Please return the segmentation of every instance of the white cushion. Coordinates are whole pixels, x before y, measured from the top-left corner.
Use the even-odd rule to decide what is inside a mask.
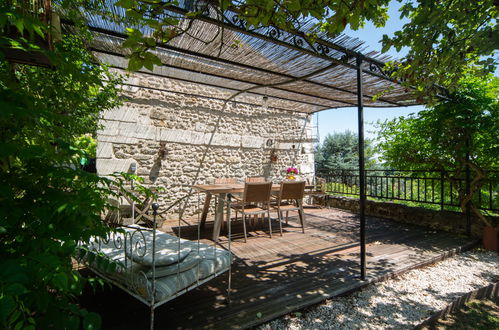
[[[182,242],[183,240],[171,235],[164,234],[162,235],[156,235],[155,254],[155,263],[156,267],[161,266],[165,266],[181,262],[191,252],[191,248]],[[132,245],[128,248],[132,250],[128,254],[133,261],[147,267],[152,267],[153,263],[152,257],[153,235],[151,231],[143,230],[143,237],[138,233],[134,234],[131,239]],[[146,251],[144,251],[144,238],[146,243]]]

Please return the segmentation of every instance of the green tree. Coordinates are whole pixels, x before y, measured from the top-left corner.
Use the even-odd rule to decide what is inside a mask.
[[[358,136],[357,134],[347,130],[347,131],[339,133],[328,134],[325,138],[322,144],[318,146],[315,155],[315,166],[317,171],[328,170],[354,169],[358,168]],[[374,155],[374,151],[371,139],[365,139],[365,157],[366,167],[368,168],[375,164]]]
[[[101,221],[100,215],[106,208],[112,182],[80,170],[78,160],[83,154],[80,137],[84,134],[96,134],[100,111],[112,108],[120,103],[117,85],[121,81],[104,66],[97,64],[91,54],[85,49],[83,40],[88,40],[91,36],[83,33],[67,35],[51,50],[40,49],[33,40],[33,33],[46,38],[50,28],[29,12],[22,12],[10,2],[0,4],[0,46],[27,49],[46,54],[53,66],[49,68],[15,64],[6,61],[0,47],[0,328],[17,329],[99,327],[99,316],[80,309],[75,298],[82,290],[83,280],[77,271],[73,270],[72,259],[79,241],[88,241],[92,235],[104,236],[109,230]]]
[[[491,0],[458,1],[452,0],[408,0],[400,7],[401,18],[408,18],[409,22],[405,24],[402,30],[395,32],[394,37],[383,36],[382,42],[384,52],[393,46],[398,50],[404,47],[408,47],[408,54],[398,63],[392,63],[392,68],[396,70],[393,75],[397,78],[404,80],[407,86],[416,86],[418,92],[422,94],[435,93],[436,84],[447,87],[452,91],[459,86],[457,82],[468,74],[471,68],[474,75],[483,76],[494,71],[497,65],[497,60],[493,58],[499,46],[499,37],[497,19],[499,7],[497,1]]]
[[[471,191],[467,195],[464,186],[459,190],[461,207],[464,212],[468,201],[473,213],[481,219],[485,224],[489,224],[486,218],[482,215],[473,202],[472,196],[478,192],[486,179],[490,178],[491,170],[497,170],[498,166],[499,143],[497,135],[499,131],[499,106],[497,96],[499,84],[499,79],[489,75],[486,79],[474,77],[464,79],[459,82],[459,88],[452,95],[452,100],[442,102],[407,118],[402,117],[379,124],[379,142],[378,147],[383,159],[390,167],[417,170],[446,170],[453,178],[463,178],[467,165],[471,170]]]
[[[497,22],[498,6],[495,0],[458,1],[452,0],[405,0],[400,10],[400,18],[408,18],[410,22],[392,37],[384,36],[382,42],[384,52],[393,47],[397,49],[409,47],[409,53],[399,63],[391,63],[386,72],[392,72],[393,77],[401,81],[408,87],[415,86],[417,92],[424,95],[437,93],[436,84],[453,89],[459,79],[472,67],[477,75],[494,71],[497,64],[494,58],[494,53],[497,49],[499,40]],[[175,0],[160,1],[138,0],[120,0],[115,3],[126,11],[128,38],[123,45],[131,49],[129,68],[134,71],[144,66],[151,69],[154,64],[160,65],[159,59],[150,52],[159,44],[168,42],[181,34],[186,33],[191,25],[179,25],[180,20],[185,17],[194,20],[208,8],[217,13],[213,18],[222,20],[227,9],[246,21],[248,29],[263,26],[274,26],[286,31],[297,32],[312,42],[320,31],[334,37],[348,26],[354,30],[364,26],[365,21],[371,21],[376,27],[384,26],[388,17],[387,10],[390,0],[341,1],[337,0],[293,0],[285,1],[263,0],[252,0],[186,1],[189,11],[186,15],[172,14],[167,9],[177,4]],[[302,27],[303,19],[312,19],[317,23],[305,34],[298,32]],[[134,24],[152,29],[152,33],[145,35]]]

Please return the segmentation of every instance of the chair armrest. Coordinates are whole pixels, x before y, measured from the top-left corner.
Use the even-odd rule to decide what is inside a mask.
[[[241,197],[233,194],[231,194],[231,200],[234,201],[238,202],[242,202],[242,198],[239,198]]]

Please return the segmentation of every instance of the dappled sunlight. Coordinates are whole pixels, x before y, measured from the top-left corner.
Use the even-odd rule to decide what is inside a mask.
[[[248,225],[248,241],[244,243],[241,219],[231,222],[232,239],[231,250],[235,257],[232,269],[231,303],[227,305],[226,294],[228,275],[224,274],[190,292],[183,295],[159,308],[156,316],[158,325],[185,326],[189,323],[193,327],[209,325],[215,327],[237,324],[241,326],[252,326],[359,288],[368,283],[360,280],[359,220],[356,214],[334,209],[306,209],[305,233],[301,232],[298,216],[290,214],[288,224],[283,220],[283,236],[280,237],[278,219],[272,213],[272,240],[269,235],[268,221],[257,221]],[[367,222],[367,275],[369,280],[376,280],[431,260],[442,253],[467,241],[448,234],[427,230],[421,227],[402,224],[387,220],[368,217]],[[383,291],[376,294],[359,292],[351,303],[358,305],[367,320],[374,309],[389,310],[396,308],[385,298],[398,292]],[[178,220],[165,220],[162,229],[187,239],[196,240],[198,233],[197,219],[187,219],[178,226]],[[403,318],[410,318],[403,308],[415,308],[430,309],[423,301],[406,300],[402,309],[391,312],[391,322],[396,327],[405,324]],[[226,249],[229,245],[227,227],[222,229],[219,243],[210,240],[214,222],[207,221],[205,228],[200,233],[200,241]],[[338,309],[334,320],[322,319],[318,316],[314,327],[326,328],[331,324],[348,324],[352,321]],[[118,321],[110,315],[109,321],[122,325],[129,322]],[[334,301],[320,308],[336,308]],[[119,304],[120,308],[125,310],[131,307]],[[430,295],[433,289],[429,285],[426,289]],[[358,327],[370,326],[362,323]]]

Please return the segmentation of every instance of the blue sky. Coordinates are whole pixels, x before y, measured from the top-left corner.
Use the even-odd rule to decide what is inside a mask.
[[[400,30],[406,21],[399,20],[400,15],[398,11],[400,4],[396,1],[391,1],[388,14],[390,17],[384,28],[376,28],[370,23],[366,23],[364,29],[355,31],[348,29],[345,30],[345,34],[351,37],[355,37],[365,42],[365,44],[371,50],[381,51],[381,45],[379,42],[384,34],[391,35],[396,31]],[[348,130],[353,132],[357,132],[357,107],[352,108],[344,108],[321,111],[318,115],[319,136],[322,142],[327,134],[335,132],[342,132]],[[376,137],[374,125],[372,124],[379,120],[383,121],[389,119],[401,116],[406,116],[411,113],[416,113],[424,108],[421,106],[411,106],[413,107],[390,108],[364,108],[365,136],[371,138]],[[389,50],[388,54],[395,58],[399,58],[406,52],[403,48],[399,54],[393,49]],[[314,115],[314,123],[317,123],[317,117]]]

